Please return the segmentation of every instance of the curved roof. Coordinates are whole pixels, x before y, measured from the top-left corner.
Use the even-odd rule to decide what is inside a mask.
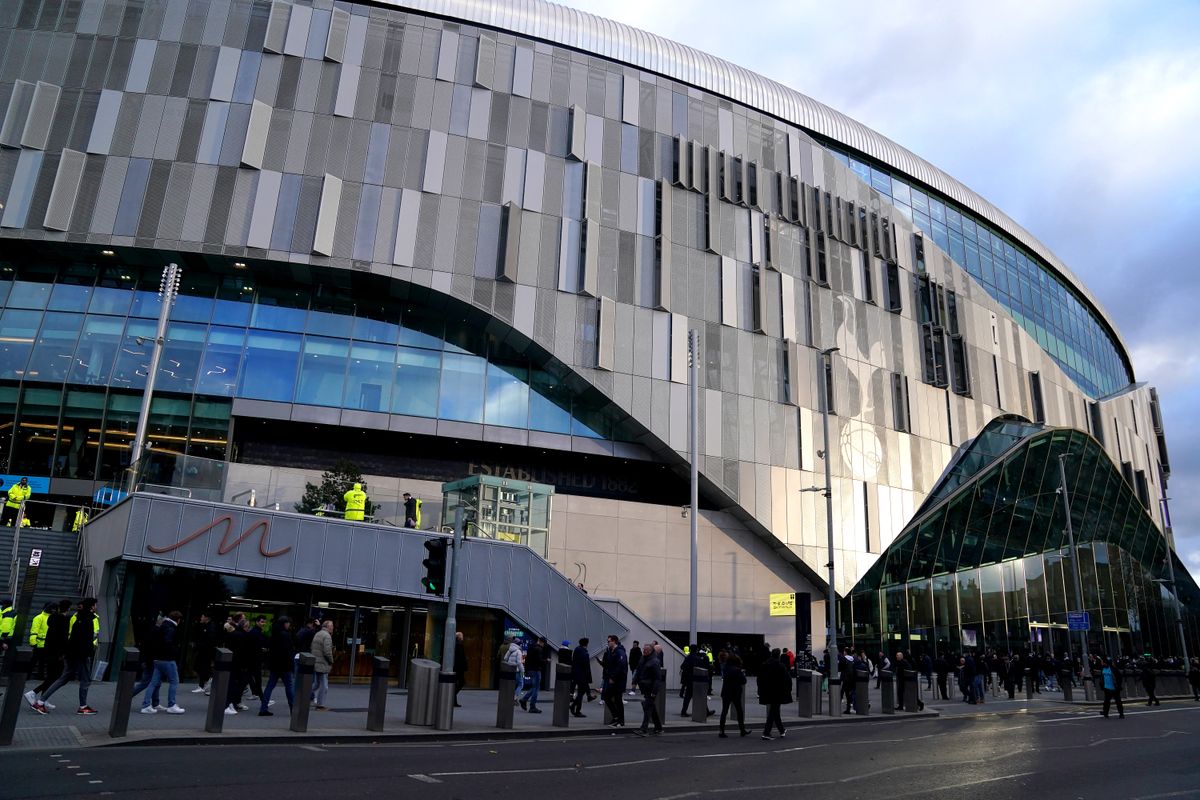
[[[516,33],[602,56],[718,94],[848,146],[931,187],[985,219],[1033,251],[1067,281],[1092,308],[1122,350],[1132,375],[1128,349],[1112,319],[1087,287],[1040,241],[983,197],[917,155],[857,121],[797,91],[740,66],[695,49],[618,22],[542,0],[378,0],[389,4]]]

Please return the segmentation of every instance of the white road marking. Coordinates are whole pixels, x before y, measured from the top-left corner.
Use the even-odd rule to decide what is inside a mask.
[[[1143,711],[1126,711],[1126,717],[1143,715],[1179,712],[1193,712],[1200,711],[1200,707],[1181,707],[1177,708],[1168,708]],[[1079,716],[1042,720],[1037,720],[1038,724],[1068,722],[1079,723]],[[1100,718],[1100,711],[1093,712],[1084,712],[1085,715]]]
[[[576,772],[577,768],[573,766],[569,767],[540,768],[520,769],[494,770],[463,771],[453,772],[441,772],[431,773],[431,775],[439,777],[449,777],[516,774],[533,774],[567,772]]]
[[[89,772],[77,772],[79,773],[74,773],[78,776],[88,776],[92,774]]]
[[[666,757],[658,758],[629,761],[617,762],[605,764],[590,765],[583,768],[589,770],[610,768],[614,767],[631,766],[652,763],[664,762],[668,760]]]
[[[309,751],[322,753],[326,752],[325,748],[319,746],[313,745],[298,745],[299,749],[304,749]]]
[[[700,759],[715,758],[738,757],[743,757],[765,755],[773,751],[751,751],[753,752],[735,753],[725,753],[703,754],[690,756],[690,758]]]
[[[104,781],[100,780],[89,780],[89,784],[100,784]]]
[[[945,786],[934,787],[926,789],[898,794],[890,794],[892,798],[919,796],[927,796],[933,792],[938,792],[960,788],[972,787],[981,784],[1009,780],[1039,774],[1032,771],[976,780],[968,782]]]
[[[1161,798],[1184,797],[1195,797],[1198,790],[1196,787],[1188,790],[1160,793],[1149,795],[1144,795],[1132,798],[1130,800],[1157,800]]]
[[[441,781],[428,775],[420,774],[409,774],[408,777],[422,782],[431,783],[441,783]]]

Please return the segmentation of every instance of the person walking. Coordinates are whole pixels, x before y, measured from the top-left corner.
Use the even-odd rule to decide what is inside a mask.
[[[64,668],[62,674],[38,699],[34,706],[36,712],[46,714],[51,707],[47,702],[52,695],[73,679],[79,681],[79,704],[76,713],[80,715],[94,715],[99,713],[86,702],[91,680],[92,661],[98,641],[100,627],[98,618],[95,612],[97,602],[95,598],[85,598],[79,602],[77,611],[69,620],[64,651]]]
[[[327,710],[327,700],[329,688],[329,675],[332,669],[334,659],[332,634],[334,627],[332,620],[326,620],[321,628],[313,636],[311,647],[311,653],[314,657],[315,687],[316,700],[314,708],[318,710]]]
[[[780,650],[774,649],[765,663],[760,666],[757,678],[757,690],[760,704],[767,706],[767,715],[761,739],[770,741],[774,738],[770,735],[774,727],[778,729],[780,738],[786,737],[786,732],[781,717],[781,706],[792,702],[791,683],[786,671],[779,661]]]
[[[624,727],[625,722],[623,696],[625,691],[628,674],[628,658],[617,636],[609,635],[607,639],[607,648],[602,661],[602,698],[608,708],[613,721],[610,726],[616,728]],[[646,651],[643,647],[643,659]]]
[[[41,611],[32,619],[28,641],[33,651],[29,669],[29,677],[41,680],[45,679],[49,670],[46,662],[45,641],[49,619],[55,608],[54,603],[46,603]]]
[[[539,637],[530,645],[525,658],[525,670],[527,685],[527,690],[519,702],[521,708],[529,713],[542,713],[537,706],[542,674],[546,664],[546,649],[547,643],[545,637]]]
[[[1192,658],[1190,662],[1190,667],[1188,673],[1188,680],[1193,692],[1193,697],[1194,701],[1200,702],[1200,658]]]
[[[1155,668],[1157,664],[1151,656],[1145,656],[1140,663],[1141,681],[1143,686],[1147,694],[1147,706],[1155,705],[1161,707],[1161,702],[1156,695],[1156,687],[1157,679]]]
[[[934,662],[934,671],[936,675],[937,683],[937,689],[941,700],[948,700],[948,675],[950,671],[950,665],[944,652],[943,651]]]
[[[458,702],[459,694],[466,684],[467,658],[464,635],[462,631],[456,631],[455,638],[454,661],[455,686],[454,707],[461,707],[461,703]]]
[[[356,483],[344,494],[344,498],[346,508],[345,519],[349,521],[363,521],[365,516],[365,512],[367,496],[360,483]]]
[[[1102,666],[1102,685],[1104,696],[1104,705],[1101,713],[1105,718],[1109,717],[1110,705],[1114,700],[1120,719],[1125,717],[1121,699],[1119,678],[1115,673],[1113,666],[1110,660],[1101,657],[1100,662]]]
[[[648,644],[643,647],[642,657],[639,661],[638,670],[634,677],[634,682],[642,694],[643,719],[640,727],[634,731],[636,735],[644,737],[649,734],[660,735],[663,730],[663,723],[658,712],[656,699],[659,692],[663,690],[662,671],[662,661],[652,645]],[[648,730],[653,722],[653,731]]]
[[[43,651],[46,665],[44,678],[38,686],[24,693],[24,697],[32,708],[36,709],[40,697],[58,677],[62,670],[70,619],[68,615],[72,604],[70,600],[62,599],[53,609],[47,620]],[[53,710],[54,704],[45,703],[46,709]]]
[[[628,664],[631,677],[636,673],[642,654],[642,649],[640,643],[635,639],[628,653]],[[629,690],[629,695],[637,695],[636,682]],[[682,695],[682,687],[681,689],[681,697]]]
[[[259,716],[273,716],[269,708],[272,703],[271,696],[277,684],[282,683],[290,711],[294,704],[294,684],[293,679],[294,659],[296,651],[295,641],[292,635],[290,618],[281,615],[274,623],[268,645],[267,659],[268,679],[266,686],[261,695]]]
[[[680,664],[680,680],[683,693],[682,697],[683,701],[680,716],[689,716],[689,706],[693,698],[694,669],[698,668],[707,667],[707,662],[697,645],[692,644],[687,655]]]
[[[193,657],[193,668],[197,677],[197,688],[190,691],[197,694],[209,694],[209,682],[213,673],[213,666],[218,637],[216,624],[207,612],[201,612],[197,624]]]
[[[726,658],[722,667],[722,684],[721,693],[722,707],[719,726],[719,738],[727,738],[725,727],[728,712],[732,706],[736,714],[740,735],[744,737],[750,733],[745,724],[744,689],[747,681],[740,657],[735,654],[730,654]]]
[[[413,497],[410,493],[406,492],[402,495],[404,503],[405,523],[405,528],[420,529],[422,511],[422,500]]]
[[[178,661],[180,657],[180,650],[178,640],[178,624],[182,617],[182,613],[176,610],[170,612],[162,621],[152,637],[153,671],[152,678],[145,692],[140,713],[145,714],[157,714],[158,706],[152,701],[164,679],[168,684],[166,712],[170,714],[182,714],[186,711],[176,703],[179,683]]]
[[[232,654],[229,686],[226,697],[226,706],[224,714],[234,716],[240,711],[248,710],[248,706],[241,702],[248,680],[248,671],[247,634],[248,622],[243,614],[237,613],[224,625],[224,645]]]
[[[569,708],[573,717],[582,718],[587,716],[581,712],[586,698],[590,696],[592,676],[590,655],[588,649],[589,640],[586,636],[579,640],[577,647],[573,650],[571,660],[571,679],[574,686],[574,695]]]

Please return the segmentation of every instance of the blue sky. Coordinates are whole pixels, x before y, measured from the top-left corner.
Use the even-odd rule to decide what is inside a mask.
[[[952,175],[997,205],[1044,243],[1082,279],[1112,316],[1132,353],[1137,379],[1159,387],[1172,469],[1169,489],[1177,549],[1196,577],[1200,572],[1200,217],[1200,3],[1084,1],[962,3],[863,0],[850,4],[788,0],[694,0],[686,4],[635,0],[571,0],[565,4],[624,22],[735,62],[796,89],[870,126]]]

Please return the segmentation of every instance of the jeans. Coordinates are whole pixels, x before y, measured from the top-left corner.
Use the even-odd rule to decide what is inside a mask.
[[[151,696],[156,694],[164,679],[168,682],[168,708],[176,706],[176,695],[179,683],[178,666],[174,660],[155,660],[153,666],[153,673],[149,687],[143,700],[143,708],[149,707],[151,702]]]
[[[527,673],[527,679],[528,689],[522,699],[527,702],[530,708],[536,708],[541,680],[541,675],[540,671],[531,671]]]
[[[1104,702],[1102,714],[1106,717],[1109,715],[1110,705],[1114,699],[1120,717],[1123,718],[1124,714],[1120,691],[1104,688]]]
[[[65,665],[61,675],[42,696],[43,702],[48,699],[59,689],[73,679],[77,679],[79,683],[79,704],[81,708],[87,705],[87,696],[91,681],[91,670],[92,658],[69,658],[65,661]]]
[[[623,699],[622,701],[623,688],[613,683],[607,682],[602,692],[602,696],[609,710],[611,716],[614,722],[624,725],[625,720]]]
[[[575,694],[570,706],[572,714],[581,714],[583,705],[590,691],[590,684],[577,682],[575,685]]]
[[[724,734],[728,711],[732,707],[735,711],[740,732],[746,732],[745,719],[744,703],[739,691],[738,697],[722,697],[722,709],[720,717],[720,732]]]
[[[984,686],[985,680],[983,674],[976,674],[974,681],[974,698],[979,702],[983,702],[985,695]]]
[[[314,673],[315,699],[316,706],[321,707],[325,706],[329,689],[329,673]]]
[[[154,671],[153,664],[145,666],[140,678],[133,688],[131,698],[135,697],[141,692],[145,690],[149,687],[154,676]],[[157,708],[160,704],[160,699],[157,687],[151,692],[147,696],[151,698],[151,705]]]
[[[664,727],[658,713],[656,699],[656,695],[652,693],[644,693],[642,701],[643,717],[640,730],[647,731],[651,723],[653,723],[655,731],[661,731]]]
[[[768,706],[767,717],[763,732],[763,736],[770,736],[773,727],[777,727],[780,734],[785,733],[785,729],[781,719],[781,704],[777,703],[770,703]]]
[[[270,670],[268,681],[261,697],[261,710],[264,711],[268,710],[269,702],[273,691],[277,683],[282,683],[290,710],[294,704],[294,693],[293,674],[290,670],[281,672]]]

